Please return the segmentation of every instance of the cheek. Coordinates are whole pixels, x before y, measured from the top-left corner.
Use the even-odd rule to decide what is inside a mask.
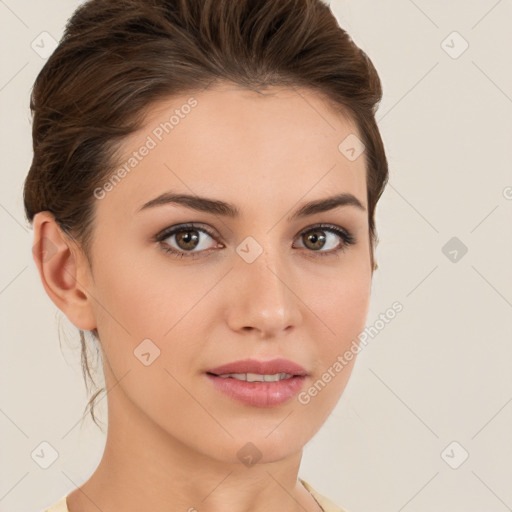
[[[353,338],[357,336],[364,328],[370,300],[371,286],[371,273],[366,260],[355,265],[340,266],[339,272],[329,274],[331,278],[323,280],[323,287],[309,291],[310,303],[315,305],[310,308],[315,312],[326,336],[325,347],[338,350],[342,349],[346,344],[350,344]]]
[[[312,308],[318,318],[312,337],[315,341],[317,353],[316,376],[316,381],[312,383],[313,387],[305,396],[305,402],[311,400],[312,409],[322,417],[328,414],[337,403],[347,384],[357,357],[358,336],[364,330],[370,301],[371,279],[371,274],[362,260],[360,264],[356,259],[356,264],[340,268],[340,272],[330,280],[325,282],[324,291],[314,293],[316,302]]]
[[[192,281],[190,273],[176,271],[169,273],[169,266],[152,264],[147,261],[138,261],[136,257],[130,258],[127,252],[121,252],[117,257],[105,258],[98,268],[96,281],[97,285],[93,293],[96,298],[95,305],[99,333],[109,360],[118,373],[134,366],[139,367],[139,362],[134,356],[144,340],[150,339],[161,352],[156,361],[173,371],[185,366],[194,357],[194,340],[201,339],[200,333],[208,320],[205,315],[197,316],[198,305],[205,303],[210,299],[204,296],[215,283],[215,275],[207,279],[199,273]],[[176,353],[170,358],[169,349],[171,345]]]
[[[364,330],[369,302],[369,295],[366,287],[357,287],[333,294],[330,301],[325,303],[325,309],[318,314],[329,328],[323,331],[328,333],[317,341],[319,364],[317,370],[322,374],[330,369],[337,377],[331,380],[328,375],[324,378],[333,383],[329,385],[333,396],[339,397],[347,382],[355,362],[356,356],[353,352],[359,343],[358,336]],[[340,357],[343,361],[343,368],[339,367]],[[344,356],[349,353],[349,360]]]
[[[129,251],[111,251],[105,243],[106,250],[99,259],[95,274],[94,305],[100,338],[110,361],[114,364],[118,362],[124,366],[132,364],[133,350],[145,339],[158,339],[171,325],[173,308],[162,300],[160,295],[163,284],[156,279],[151,265],[139,265],[135,257],[131,257]]]
[[[315,303],[311,308],[316,314],[315,324],[316,328],[312,329],[312,338],[315,342],[317,359],[315,366],[315,378],[299,399],[300,404],[305,404],[310,418],[316,415],[323,422],[338,402],[349,380],[357,355],[358,336],[364,329],[370,301],[371,275],[361,267],[361,271],[342,271],[337,279],[332,279],[322,293],[315,293]]]

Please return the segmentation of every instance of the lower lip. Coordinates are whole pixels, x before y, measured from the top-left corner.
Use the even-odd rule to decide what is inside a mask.
[[[206,374],[215,387],[232,398],[248,405],[259,407],[269,407],[281,405],[289,400],[300,391],[303,386],[306,376],[295,376],[291,378],[273,382],[251,382],[243,381],[233,378],[223,378],[210,374]]]

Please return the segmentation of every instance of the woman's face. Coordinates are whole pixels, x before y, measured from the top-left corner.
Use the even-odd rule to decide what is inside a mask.
[[[124,406],[125,429],[137,424],[161,430],[183,445],[217,460],[240,462],[247,451],[262,462],[276,461],[300,451],[334,408],[348,380],[354,360],[344,356],[363,329],[369,304],[371,273],[364,152],[360,157],[355,125],[337,113],[316,94],[308,90],[273,88],[263,94],[229,85],[162,101],[149,110],[145,127],[124,141],[115,177],[96,190],[96,224],[92,249],[93,271],[86,283],[104,354],[106,376],[120,381],[108,399]],[[302,367],[306,375],[287,366],[234,368],[227,373],[287,373],[294,376],[278,382],[242,382],[243,376],[221,377],[207,373],[223,365],[248,359],[264,362],[282,358]],[[351,200],[304,208],[343,194]],[[109,401],[110,420],[119,407]]]

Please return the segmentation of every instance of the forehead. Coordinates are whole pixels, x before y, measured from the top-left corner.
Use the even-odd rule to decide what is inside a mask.
[[[301,196],[308,194],[308,198],[323,197],[329,192],[350,192],[366,203],[366,175],[364,154],[352,161],[343,153],[344,141],[361,138],[353,119],[336,110],[323,96],[311,90],[274,87],[260,92],[225,84],[207,90],[168,98],[153,104],[147,109],[143,127],[125,139],[118,150],[118,169],[124,169],[123,176],[109,191],[100,207],[105,208],[112,207],[126,215],[134,215],[140,205],[166,190],[233,200],[237,197],[250,207],[251,199],[259,204],[269,201],[278,202],[282,210],[285,201],[296,203]]]

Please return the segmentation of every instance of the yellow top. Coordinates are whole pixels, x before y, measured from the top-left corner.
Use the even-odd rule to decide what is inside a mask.
[[[312,495],[316,501],[320,506],[324,512],[348,512],[348,511],[339,507],[334,503],[326,497],[320,494],[316,491],[306,482],[303,479],[299,478],[299,480],[304,486]],[[67,496],[64,496],[58,501],[49,508],[43,512],[69,512],[66,501]]]
[[[320,494],[315,490],[306,482],[303,479],[299,478],[299,480],[304,486],[312,495],[320,506],[324,512],[350,512],[340,507],[333,502],[328,498]]]

